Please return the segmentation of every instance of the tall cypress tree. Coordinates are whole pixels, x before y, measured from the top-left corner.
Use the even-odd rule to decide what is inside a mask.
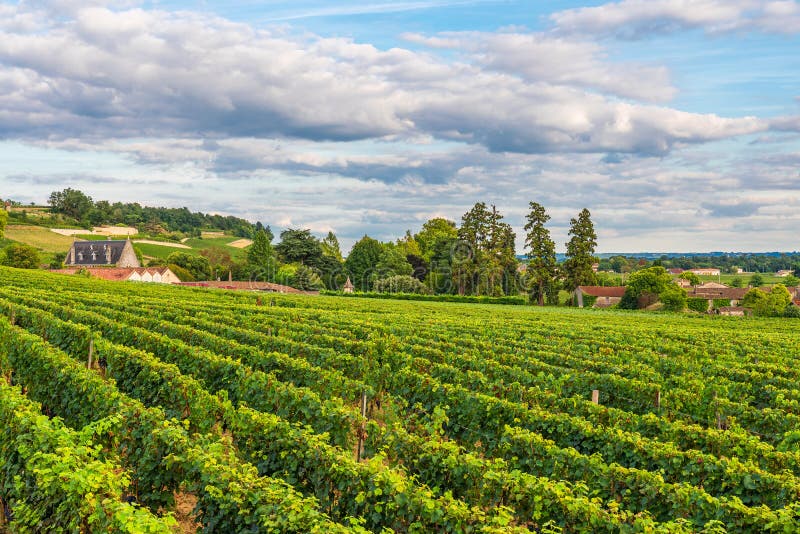
[[[597,236],[594,229],[589,210],[584,208],[579,214],[577,219],[571,219],[569,233],[571,237],[567,244],[567,259],[564,264],[565,274],[565,285],[568,290],[572,291],[581,285],[596,285],[597,281],[596,276],[592,269],[592,265],[595,261],[594,252],[597,245]]]
[[[272,281],[277,270],[277,264],[274,251],[270,242],[272,238],[267,232],[268,228],[255,231],[253,242],[250,246],[247,252],[247,260],[251,275],[264,280]]]
[[[531,210],[527,216],[527,223],[524,228],[527,232],[525,244],[529,261],[527,271],[531,300],[536,299],[539,306],[544,306],[545,293],[555,284],[556,266],[555,242],[551,239],[550,232],[545,225],[551,218],[546,212],[543,206],[535,202],[530,202],[529,206]]]

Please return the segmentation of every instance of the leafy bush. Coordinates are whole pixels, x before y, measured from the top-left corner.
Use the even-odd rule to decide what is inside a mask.
[[[664,306],[664,310],[671,311],[682,311],[686,308],[687,300],[686,291],[682,288],[674,284],[670,284],[660,293],[659,298]]]
[[[302,290],[310,291],[322,289],[324,286],[322,281],[315,269],[305,265],[300,265],[295,272],[293,279],[292,287]]]
[[[11,267],[27,269],[38,269],[40,262],[39,253],[37,249],[28,245],[19,243],[15,243],[5,248],[0,261],[3,265]]]
[[[430,290],[421,282],[412,276],[408,275],[396,275],[384,279],[376,280],[373,286],[374,291],[380,293],[399,293],[422,294],[429,294]]]
[[[713,299],[713,308],[717,309],[721,307],[724,307],[731,306],[731,299]]]
[[[702,298],[692,297],[687,299],[687,307],[691,310],[696,312],[703,313],[707,312],[708,308],[708,299]]]
[[[784,313],[784,317],[795,318],[800,318],[800,307],[791,304],[786,307]]]

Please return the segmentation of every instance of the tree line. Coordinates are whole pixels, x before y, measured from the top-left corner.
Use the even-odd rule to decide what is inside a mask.
[[[567,245],[567,261],[560,265],[556,261],[555,246],[545,225],[549,218],[540,205],[532,203],[526,227],[526,248],[529,262],[526,268],[518,261],[515,248],[516,234],[496,206],[478,202],[461,217],[460,224],[443,218],[433,218],[425,222],[417,233],[408,232],[396,241],[383,242],[366,235],[356,242],[347,256],[343,256],[337,236],[331,231],[321,240],[306,229],[288,229],[280,233],[278,243],[272,244],[275,237],[269,226],[256,225],[246,259],[236,264],[229,256],[215,257],[213,251],[204,251],[205,258],[179,252],[173,253],[166,261],[179,272],[200,279],[228,274],[233,280],[260,280],[290,285],[302,289],[323,289],[341,290],[349,278],[356,291],[367,291],[490,296],[518,295],[523,291],[540,303],[557,299],[558,291],[597,282],[592,267],[597,240],[588,209],[584,209],[571,222],[570,239]]]

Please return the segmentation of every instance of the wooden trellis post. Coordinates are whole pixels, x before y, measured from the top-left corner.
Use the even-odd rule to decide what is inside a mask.
[[[364,443],[366,418],[367,406],[367,395],[366,391],[363,391],[361,399],[361,412],[362,418],[359,430],[358,437],[358,443],[356,453],[356,461],[360,462],[363,455],[363,451]]]
[[[90,338],[88,354],[87,368],[91,370],[92,369],[93,361],[93,354],[94,348],[93,337]]]

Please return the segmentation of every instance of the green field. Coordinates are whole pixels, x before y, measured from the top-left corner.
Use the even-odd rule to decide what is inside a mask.
[[[120,506],[123,494],[136,497],[139,525],[154,521],[167,530],[173,514],[182,529],[239,532],[796,532],[800,529],[800,375],[797,321],[546,308],[338,298],[223,291],[112,282],[0,268],[0,374],[26,390],[0,385],[0,415],[40,409],[62,419],[67,428],[20,427],[10,433],[0,430],[0,485],[14,517],[27,522],[25,503],[43,503],[58,511],[51,522],[88,514],[87,495],[105,494],[104,507]],[[17,448],[19,432],[34,435],[47,451],[49,433],[69,436],[76,430],[90,449],[85,463],[102,472],[107,480],[91,487],[73,484],[54,494],[36,483],[13,485],[9,473],[36,478],[37,448]],[[75,466],[51,465],[52,476],[73,477]],[[188,517],[176,512],[178,501],[197,503]]]

